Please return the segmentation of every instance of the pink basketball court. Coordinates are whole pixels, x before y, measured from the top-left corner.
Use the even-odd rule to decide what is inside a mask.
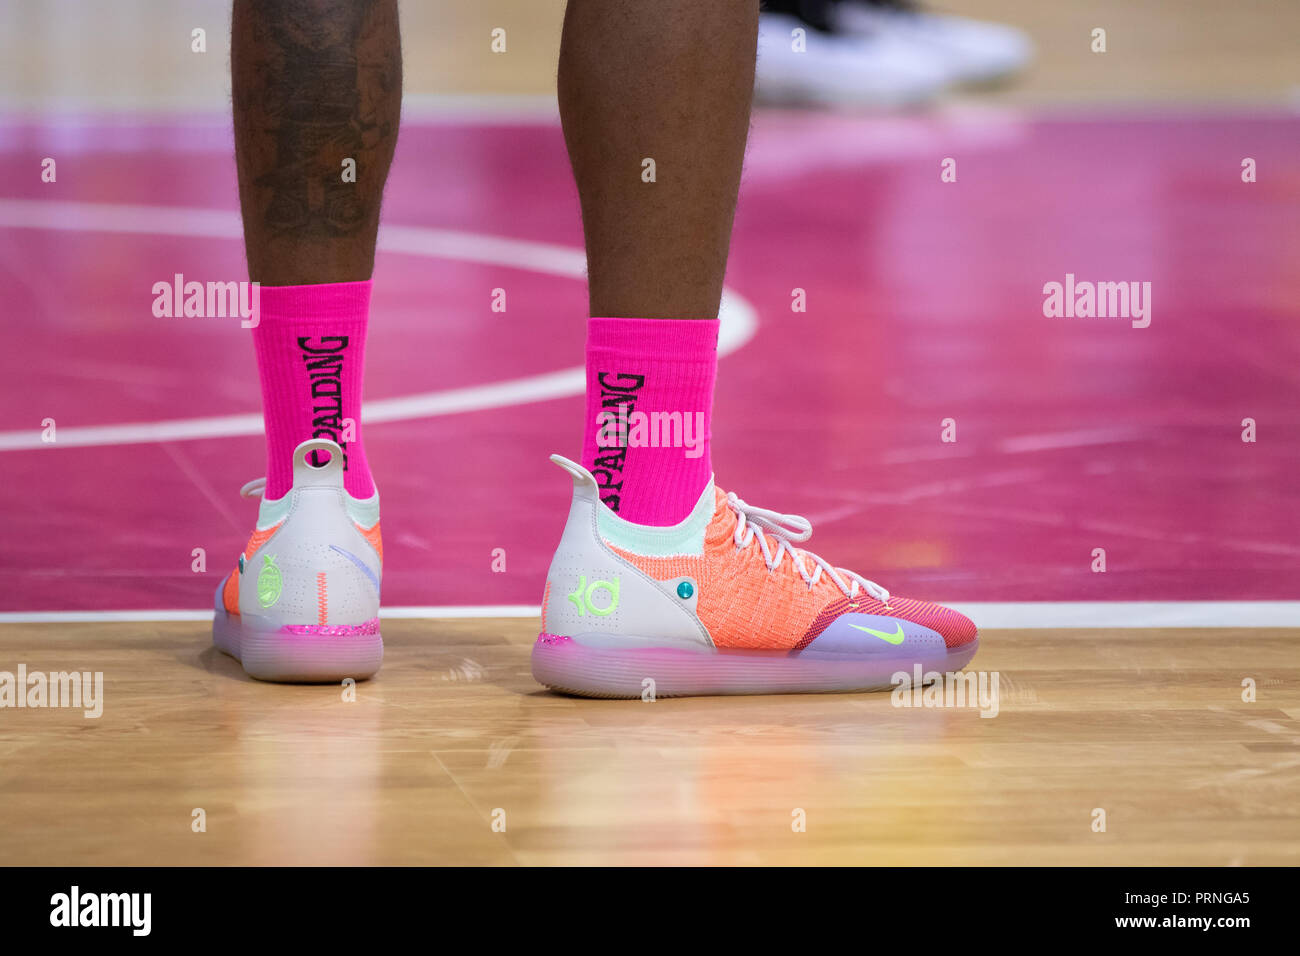
[[[1287,114],[1059,118],[957,114],[846,121],[819,114],[762,113],[755,120],[728,278],[714,444],[718,484],[761,506],[803,511],[815,526],[812,548],[901,592],[953,602],[1294,599],[1300,575],[1300,313],[1299,124]],[[263,469],[260,409],[251,341],[237,318],[155,318],[154,283],[245,279],[228,122],[10,117],[0,128],[0,258],[5,288],[5,428],[0,437],[3,611],[211,608],[212,591],[241,548],[256,510],[236,492]],[[412,119],[404,125],[384,207],[367,362],[367,446],[384,502],[386,606],[536,605],[565,509],[568,480],[546,457],[579,451],[585,294],[577,202],[558,127]],[[1045,317],[1045,283],[1150,282],[1149,319]],[[57,182],[44,184],[36,173],[44,156],[57,157]],[[1244,157],[1268,174],[1243,183]],[[494,290],[504,290],[506,311],[493,311]]]

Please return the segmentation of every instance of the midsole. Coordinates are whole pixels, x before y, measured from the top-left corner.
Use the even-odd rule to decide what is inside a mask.
[[[596,646],[572,638],[541,633],[532,649],[532,673],[540,683],[559,690],[589,696],[619,697],[773,693],[795,693],[880,690],[912,683],[919,669],[923,684],[963,668],[977,652],[978,640],[951,650],[943,646],[910,649],[904,653],[893,648],[854,655],[819,655],[761,650],[635,646],[623,647]]]
[[[373,618],[360,624],[352,625],[282,625],[276,633],[291,636],[345,637],[368,637],[378,635],[380,631],[380,623],[378,618]]]
[[[586,652],[620,656],[665,655],[706,658],[764,661],[847,662],[883,662],[892,660],[912,662],[924,659],[960,658],[973,651],[978,642],[953,648],[942,647],[898,650],[889,647],[858,653],[834,652],[817,652],[815,642],[800,650],[744,648],[719,648],[714,646],[656,645],[651,639],[604,637],[594,640],[579,637],[559,636],[541,632],[536,643],[553,648],[571,645]]]

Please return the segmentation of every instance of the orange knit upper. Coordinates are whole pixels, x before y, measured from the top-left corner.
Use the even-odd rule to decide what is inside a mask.
[[[224,582],[222,593],[223,606],[229,614],[240,614],[239,595],[239,579],[240,575],[238,564]],[[254,529],[243,552],[246,561],[273,536],[283,524],[283,520],[271,527],[263,530]],[[379,529],[376,524],[376,534]]]
[[[976,627],[967,617],[938,604],[893,596],[887,605],[862,592],[849,599],[824,571],[811,590],[794,565],[791,554],[784,554],[775,570],[768,569],[761,549],[755,540],[738,551],[734,538],[738,517],[726,504],[726,493],[715,489],[715,510],[705,535],[703,556],[646,557],[608,544],[613,551],[659,582],[687,576],[698,582],[697,614],[717,647],[771,650],[802,650],[827,628],[834,619],[844,613],[874,614],[909,620],[938,632],[950,649],[976,640]],[[811,575],[816,563],[805,557],[804,565]]]
[[[770,572],[757,542],[737,551],[734,539],[737,517],[726,504],[726,493],[715,488],[715,510],[705,535],[704,556],[644,557],[610,545],[611,549],[657,581],[689,576],[699,583],[697,613],[717,647],[773,650],[794,649],[822,609],[844,594],[825,573],[810,590],[788,555],[783,555],[779,566]]]

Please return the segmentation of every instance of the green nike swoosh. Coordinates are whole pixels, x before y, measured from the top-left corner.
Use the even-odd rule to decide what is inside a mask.
[[[890,633],[876,630],[863,626],[849,624],[849,626],[872,635],[889,643],[895,645],[901,644],[906,636],[900,623],[896,625],[897,629],[895,633]]]

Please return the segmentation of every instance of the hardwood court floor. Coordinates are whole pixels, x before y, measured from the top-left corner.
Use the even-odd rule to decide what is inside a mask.
[[[99,670],[104,672],[104,714],[95,720],[69,710],[0,710],[0,860],[12,864],[1183,864],[1294,864],[1300,861],[1300,672],[1294,629],[988,631],[974,666],[1001,675],[998,716],[982,719],[974,709],[895,709],[888,694],[587,702],[555,695],[532,683],[528,660],[536,622],[516,621],[388,621],[386,667],[347,703],[339,686],[277,686],[251,681],[234,661],[211,649],[203,623],[7,625],[0,629],[0,670]],[[1256,681],[1258,702],[1242,702],[1241,681]],[[1107,811],[1106,832],[1092,832],[1094,807]],[[191,832],[194,808],[206,813],[206,833]],[[791,831],[797,810],[806,813],[806,832]]]
[[[1300,5],[1272,0],[1071,0],[1049,3],[1038,0],[948,0],[924,5],[965,16],[1013,24],[1029,33],[1039,55],[1026,73],[1003,87],[961,96],[982,103],[1025,104],[1289,102],[1300,81],[1294,38],[1300,28]],[[228,38],[229,0],[116,0],[111,4],[87,4],[79,0],[11,0],[0,6],[0,103],[58,109],[71,107],[229,109]],[[552,96],[565,0],[418,0],[401,4],[406,97],[497,95]],[[191,34],[198,27],[207,31],[207,53],[192,53]],[[491,34],[497,28],[507,30],[507,53],[492,53]],[[1092,30],[1107,30],[1107,53],[1092,53]]]

